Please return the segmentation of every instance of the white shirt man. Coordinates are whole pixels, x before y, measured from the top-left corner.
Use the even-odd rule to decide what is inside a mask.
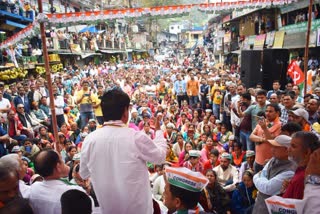
[[[102,107],[105,121],[105,126],[91,133],[85,138],[81,152],[80,171],[80,176],[85,179],[90,177],[100,206],[103,213],[114,213],[118,214],[137,213],[144,213],[149,214],[153,213],[153,207],[150,183],[146,162],[150,162],[154,164],[159,164],[164,163],[167,149],[166,141],[160,128],[160,117],[155,121],[156,135],[153,141],[143,132],[138,132],[125,126],[129,118],[129,104],[130,100],[128,96],[125,92],[117,90],[111,90],[102,96]],[[115,117],[113,112],[123,111],[121,118]]]
[[[10,101],[8,99],[4,98],[3,97],[2,92],[0,92],[0,111],[2,114],[3,118],[7,118],[7,112],[10,110],[11,106]]]
[[[65,104],[64,101],[63,97],[59,95],[58,95],[54,97],[55,109],[56,115],[63,115],[64,113],[63,109]]]
[[[149,178],[146,166],[146,161],[159,164],[164,161],[165,153],[159,152],[159,147],[165,152],[166,148],[166,142],[161,131],[157,131],[154,143],[146,134],[124,127],[118,127],[106,126],[99,129],[87,136],[83,144],[81,158],[80,174],[83,179],[87,178],[91,176],[92,182],[100,205],[104,213],[115,213],[119,214],[126,213],[153,213],[151,190],[149,185]],[[120,207],[117,203],[122,202]]]
[[[234,190],[235,190],[237,182],[238,184],[239,182],[239,176],[238,171],[235,167],[230,164],[231,159],[231,155],[227,153],[223,153],[221,156],[221,158],[220,165],[215,167],[213,170],[217,173],[217,180],[226,192],[230,192]]]

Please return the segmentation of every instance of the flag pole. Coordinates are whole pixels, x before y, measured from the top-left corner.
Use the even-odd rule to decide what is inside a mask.
[[[304,73],[305,77],[304,84],[304,95],[308,94],[307,93],[307,89],[308,85],[307,86],[308,80],[308,74],[307,76],[308,67],[309,43],[310,33],[312,17],[312,14],[313,0],[310,0],[309,4],[308,13],[308,23],[307,28],[306,43],[304,57]]]
[[[54,145],[55,150],[59,152],[60,152],[60,148],[57,141],[59,140],[58,135],[57,121],[56,116],[55,109],[53,92],[52,87],[51,72],[50,74],[49,60],[46,41],[45,28],[45,24],[48,20],[47,16],[43,13],[43,11],[42,0],[38,0],[38,9],[39,13],[38,18],[37,17],[40,26],[40,30],[42,43],[43,52],[45,68],[46,72],[46,78],[48,86],[51,114],[51,124],[53,128],[53,132],[55,140]]]

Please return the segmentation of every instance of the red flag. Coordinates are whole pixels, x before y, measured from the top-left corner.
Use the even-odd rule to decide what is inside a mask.
[[[288,67],[288,69],[287,74],[292,78],[294,85],[298,85],[304,82],[304,74],[301,69],[296,60],[293,60]]]

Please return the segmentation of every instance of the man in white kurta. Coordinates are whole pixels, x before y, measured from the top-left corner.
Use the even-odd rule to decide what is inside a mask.
[[[125,126],[128,116],[124,119],[105,122],[104,127],[100,128],[88,135],[83,143],[81,154],[80,167],[80,174],[83,179],[91,177],[92,183],[100,206],[103,213],[126,214],[130,213],[145,214],[153,214],[153,209],[152,196],[148,172],[146,164],[147,161],[157,165],[165,162],[166,150],[166,141],[163,136],[163,131],[160,130],[160,121],[155,121],[156,133],[155,139],[151,140],[145,133],[136,131]],[[105,118],[105,108],[103,105],[104,96],[102,102],[103,113]],[[128,114],[127,109],[124,114]]]
[[[226,192],[230,192],[234,190],[235,190],[237,182],[238,184],[239,182],[239,178],[238,171],[235,167],[230,164],[231,159],[231,155],[227,153],[223,153],[221,156],[220,165],[212,169],[217,173],[217,180],[218,182],[223,188]]]

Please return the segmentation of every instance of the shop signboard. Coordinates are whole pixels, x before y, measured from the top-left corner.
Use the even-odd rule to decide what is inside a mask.
[[[268,32],[266,36],[266,40],[265,43],[267,47],[268,48],[272,47],[274,42],[275,35],[275,31],[270,31],[272,32]]]
[[[257,50],[262,50],[264,46],[266,37],[266,34],[261,34],[263,35],[257,35],[254,42],[254,49]]]
[[[285,35],[283,48],[291,49],[300,48],[304,48],[306,44],[306,32],[299,32],[301,33],[287,34]],[[312,31],[310,34],[309,47],[315,47],[316,45],[316,43],[317,31]]]
[[[252,35],[250,36],[249,37],[249,41],[248,42],[250,46],[253,45],[254,45],[256,37],[256,35]]]
[[[284,31],[287,33],[293,33],[302,32],[306,32],[307,30],[307,22],[302,22],[300,23],[294,24],[281,27],[279,30]],[[312,20],[311,25],[311,30],[316,30],[319,26],[320,28],[320,19],[314,19],[316,20]]]
[[[282,48],[283,46],[284,39],[285,33],[284,31],[277,31],[275,34],[275,38],[273,46],[273,48]]]

